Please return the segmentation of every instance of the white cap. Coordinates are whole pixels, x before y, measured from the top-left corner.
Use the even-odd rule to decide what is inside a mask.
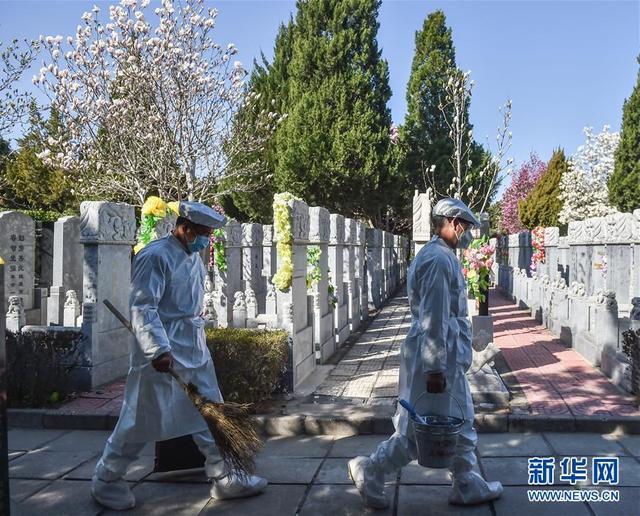
[[[459,218],[469,223],[473,226],[480,227],[480,222],[466,204],[459,199],[449,198],[443,198],[433,207],[432,214],[435,216],[441,216],[449,218]]]

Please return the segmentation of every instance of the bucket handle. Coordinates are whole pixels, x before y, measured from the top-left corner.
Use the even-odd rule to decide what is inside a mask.
[[[425,390],[415,401],[413,406],[407,401],[402,399],[398,401],[402,407],[406,409],[413,418],[417,419],[420,417],[415,410],[415,407],[420,399],[429,392]],[[459,409],[462,421],[466,421],[465,415],[462,407],[460,403],[457,398],[447,391],[443,391],[442,394],[446,394],[450,396],[456,403]],[[432,394],[440,394],[438,393],[429,393]]]

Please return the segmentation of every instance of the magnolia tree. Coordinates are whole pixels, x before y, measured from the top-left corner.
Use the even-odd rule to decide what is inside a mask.
[[[425,179],[429,192],[440,197],[453,197],[465,200],[474,211],[483,212],[488,208],[492,196],[505,175],[509,173],[509,168],[513,160],[505,157],[511,145],[512,134],[509,130],[512,106],[510,99],[499,110],[502,116],[502,122],[496,137],[498,149],[482,164],[474,164],[471,159],[475,144],[468,114],[474,83],[470,78],[470,72],[464,72],[452,67],[445,91],[445,99],[438,105],[449,131],[449,136],[453,145],[453,152],[450,162],[455,174],[446,192],[437,192],[435,177],[438,172],[434,164],[426,170]],[[487,151],[491,147],[487,144]]]
[[[609,133],[609,126],[605,126],[600,134],[594,134],[592,128],[586,126],[583,130],[586,138],[585,144],[580,146],[575,154],[570,158],[568,170],[564,173],[560,181],[560,191],[559,198],[562,203],[562,208],[558,217],[559,222],[564,224],[593,217],[605,216],[617,211],[609,202],[607,182],[614,169],[614,153],[620,141],[619,133]]]
[[[34,61],[38,50],[38,42],[20,41],[15,39],[7,45],[0,42],[0,135],[13,126],[23,120],[24,116],[29,112],[29,108],[32,98],[28,92],[21,91],[17,86],[18,81]]]
[[[518,171],[513,175],[511,183],[504,192],[501,202],[501,219],[500,226],[503,231],[512,234],[528,229],[521,222],[519,216],[519,202],[523,200],[535,186],[546,170],[546,164],[538,158],[537,154],[531,154],[529,160],[522,165]]]
[[[203,0],[186,0],[174,6],[172,0],[165,0],[152,12],[148,12],[149,0],[122,0],[119,5],[109,7],[109,20],[104,24],[97,6],[84,14],[74,36],[40,38],[49,58],[33,81],[42,87],[61,118],[65,133],[48,138],[49,147],[40,155],[46,162],[61,167],[74,177],[82,192],[141,204],[150,193],[168,199],[211,200],[222,193],[219,189],[220,179],[226,175],[231,181],[224,181],[238,191],[246,187],[243,178],[248,169],[234,168],[235,177],[229,178],[228,162],[238,155],[259,151],[280,119],[275,113],[257,112],[258,130],[243,131],[244,118],[236,115],[241,107],[253,108],[255,97],[246,93],[244,82],[245,72],[241,63],[233,58],[238,49],[231,43],[223,47],[212,39],[211,34],[216,22],[217,10],[205,8]],[[260,175],[262,162],[242,159],[251,168],[252,188],[256,188],[255,177]],[[236,138],[230,138],[233,124]]]

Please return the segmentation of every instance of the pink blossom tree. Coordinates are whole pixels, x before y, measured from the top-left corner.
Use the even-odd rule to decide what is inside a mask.
[[[510,234],[517,233],[527,229],[520,221],[518,213],[518,205],[519,201],[523,200],[536,184],[546,169],[546,164],[533,152],[528,161],[526,161],[514,175],[510,184],[504,192],[501,203],[501,221],[500,226],[503,231]]]

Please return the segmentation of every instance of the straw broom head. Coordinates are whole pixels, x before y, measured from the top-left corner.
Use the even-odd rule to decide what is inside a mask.
[[[185,391],[205,420],[214,439],[220,454],[228,470],[232,470],[240,473],[251,474],[255,469],[254,455],[261,449],[263,443],[257,432],[255,422],[249,413],[250,404],[226,403],[213,402],[199,393],[197,386],[190,382],[186,386]]]

